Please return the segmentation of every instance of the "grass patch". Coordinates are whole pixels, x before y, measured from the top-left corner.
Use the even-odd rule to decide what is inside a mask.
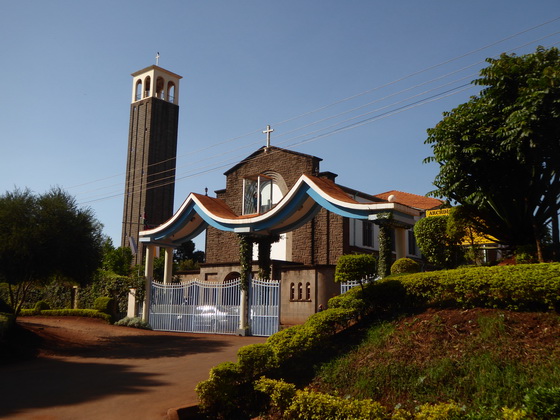
[[[528,390],[540,387],[549,389],[560,386],[560,351],[556,343],[560,328],[559,315],[548,313],[518,313],[503,311],[478,309],[465,311],[455,310],[431,311],[395,321],[387,321],[371,326],[361,344],[351,352],[323,365],[311,386],[314,390],[348,398],[372,399],[380,402],[386,407],[401,407],[411,411],[424,404],[434,404],[451,401],[465,407],[469,414],[494,415],[504,407],[520,409]]]

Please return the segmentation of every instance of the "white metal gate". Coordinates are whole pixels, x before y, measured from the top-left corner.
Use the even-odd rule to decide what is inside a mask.
[[[152,291],[149,318],[149,322],[153,330],[202,333],[229,334],[235,334],[239,326],[241,293],[240,279],[222,283],[194,280],[178,284],[164,284],[152,281]],[[278,331],[279,317],[279,282],[265,282],[258,280],[253,280],[250,295],[250,326],[252,335],[268,336]]]
[[[277,332],[279,328],[280,281],[270,281],[253,279],[251,285],[251,290],[249,298],[250,318],[250,330],[252,335],[257,336],[269,336]]]

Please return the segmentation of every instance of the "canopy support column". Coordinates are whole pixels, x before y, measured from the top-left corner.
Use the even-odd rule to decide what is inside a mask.
[[[173,254],[174,248],[168,247],[165,248],[165,256],[164,277],[164,281],[163,279],[164,284],[170,284],[172,280],[173,258]]]
[[[405,258],[406,256],[406,241],[407,237],[406,233],[406,229],[399,227],[395,227],[394,231],[395,233],[395,243],[396,259]]]

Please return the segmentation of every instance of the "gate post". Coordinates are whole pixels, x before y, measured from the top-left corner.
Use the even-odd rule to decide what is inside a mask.
[[[155,249],[154,245],[148,245],[146,248],[145,275],[145,296],[143,312],[142,318],[145,322],[149,323],[149,314],[151,302],[151,285],[153,277],[153,268]]]

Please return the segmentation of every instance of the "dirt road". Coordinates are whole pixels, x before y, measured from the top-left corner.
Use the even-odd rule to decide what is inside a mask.
[[[20,325],[40,336],[39,356],[33,360],[21,361],[0,366],[0,419],[56,420],[110,420],[114,419],[135,420],[162,420],[169,409],[198,403],[194,388],[199,381],[207,379],[211,367],[224,361],[235,361],[237,350],[244,345],[263,342],[266,338],[254,337],[156,332],[109,325],[99,320],[76,318],[29,317],[19,319]]]

